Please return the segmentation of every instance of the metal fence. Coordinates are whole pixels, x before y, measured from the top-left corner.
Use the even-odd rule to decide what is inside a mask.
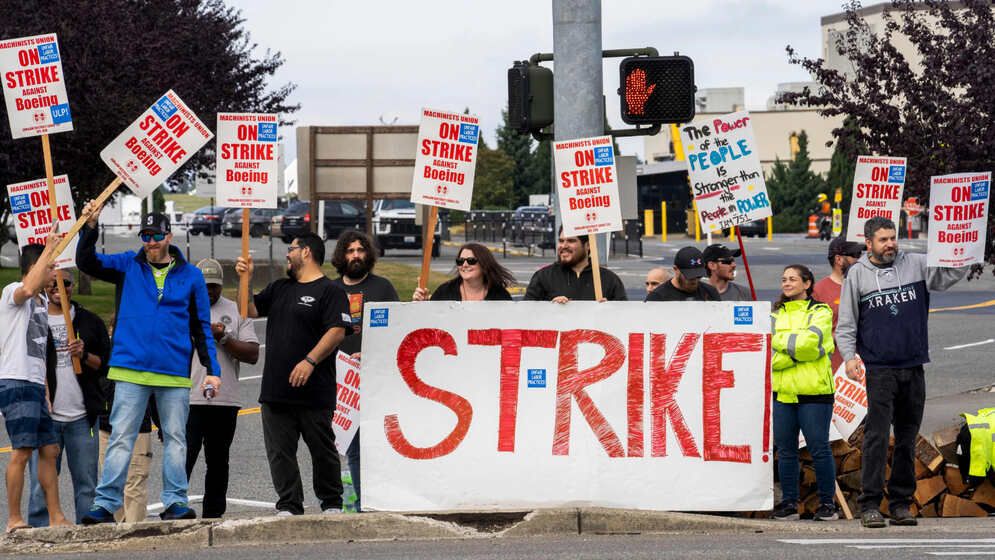
[[[546,250],[555,250],[556,244],[555,217],[549,214],[517,215],[510,211],[475,211],[464,214],[465,240],[489,243],[501,243],[506,257],[508,247],[525,247],[529,255],[538,254],[544,257]],[[639,220],[623,220],[623,230],[610,235],[609,250],[612,255],[629,255],[642,256],[643,252],[641,235],[642,225]]]

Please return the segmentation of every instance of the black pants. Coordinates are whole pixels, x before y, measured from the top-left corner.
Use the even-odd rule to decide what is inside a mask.
[[[914,459],[915,444],[923,415],[925,396],[925,387],[923,367],[892,369],[888,368],[872,369],[868,368],[866,378],[868,404],[862,453],[862,493],[858,501],[861,512],[879,509],[883,497],[885,469],[891,427],[894,426],[895,443],[888,486],[889,507],[893,512],[897,507],[909,507],[916,485]]]
[[[261,407],[264,441],[272,480],[279,498],[275,509],[295,514],[303,514],[303,488],[297,458],[298,440],[303,439],[311,455],[313,470],[313,488],[323,510],[331,508],[342,509],[342,498],[341,463],[334,442],[334,435],[331,425],[332,409],[303,407],[262,403]]]
[[[229,479],[229,454],[236,428],[237,417],[239,408],[230,406],[190,405],[186,431],[187,447],[186,470],[188,480],[195,465],[202,446],[204,450],[206,467],[204,496],[202,518],[221,518],[226,510],[226,497]]]

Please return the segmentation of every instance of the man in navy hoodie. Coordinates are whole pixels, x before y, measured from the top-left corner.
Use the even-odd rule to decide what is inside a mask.
[[[886,456],[892,423],[894,427],[895,444],[888,490],[889,505],[892,525],[917,525],[909,508],[916,485],[914,462],[915,442],[923,415],[925,397],[924,364],[929,362],[927,328],[930,290],[945,290],[964,277],[968,269],[927,268],[927,255],[899,252],[895,224],[886,218],[876,217],[866,221],[864,230],[867,252],[849,270],[842,287],[836,338],[849,377],[858,381],[862,362],[865,367],[868,404],[863,445],[862,493],[858,500],[863,527],[884,528],[885,523],[879,509],[883,496]]]
[[[82,212],[89,217],[77,247],[77,266],[83,272],[116,285],[117,311],[108,379],[116,382],[110,421],[112,429],[101,477],[92,509],[81,519],[84,524],[114,522],[113,513],[123,505],[123,490],[133,449],[150,396],[155,396],[164,446],[161,501],[166,508],[160,517],[165,520],[195,518],[195,513],[188,507],[185,435],[189,406],[191,356],[195,353],[206,370],[204,386],[210,384],[222,391],[210,319],[210,304],[205,282],[199,270],[185,262],[179,249],[170,245],[172,238],[168,216],[157,213],[147,215],[139,233],[143,246],[140,250],[113,254],[96,254],[95,246],[99,233],[96,226],[101,208],[89,201]]]

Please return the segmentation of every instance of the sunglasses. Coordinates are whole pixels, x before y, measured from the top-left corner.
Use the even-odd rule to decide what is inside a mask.
[[[455,262],[457,266],[462,266],[464,263],[472,266],[478,264],[478,259],[473,257],[466,258],[456,258]]]
[[[735,259],[733,258],[720,258],[722,259],[718,259],[715,261],[721,264],[730,265],[735,263]]]
[[[167,234],[161,233],[141,233],[140,236],[141,240],[146,243],[153,241],[160,242],[164,240]]]

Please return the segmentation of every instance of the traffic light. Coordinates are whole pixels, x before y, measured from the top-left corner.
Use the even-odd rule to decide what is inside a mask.
[[[508,70],[508,125],[524,134],[537,132],[553,123],[553,72],[548,68],[531,64],[527,61],[516,61],[513,67]]]
[[[623,59],[620,65],[620,87],[618,91],[621,99],[621,119],[628,124],[661,124],[690,122],[695,114],[695,93],[693,61],[687,56],[648,56],[631,57]]]

